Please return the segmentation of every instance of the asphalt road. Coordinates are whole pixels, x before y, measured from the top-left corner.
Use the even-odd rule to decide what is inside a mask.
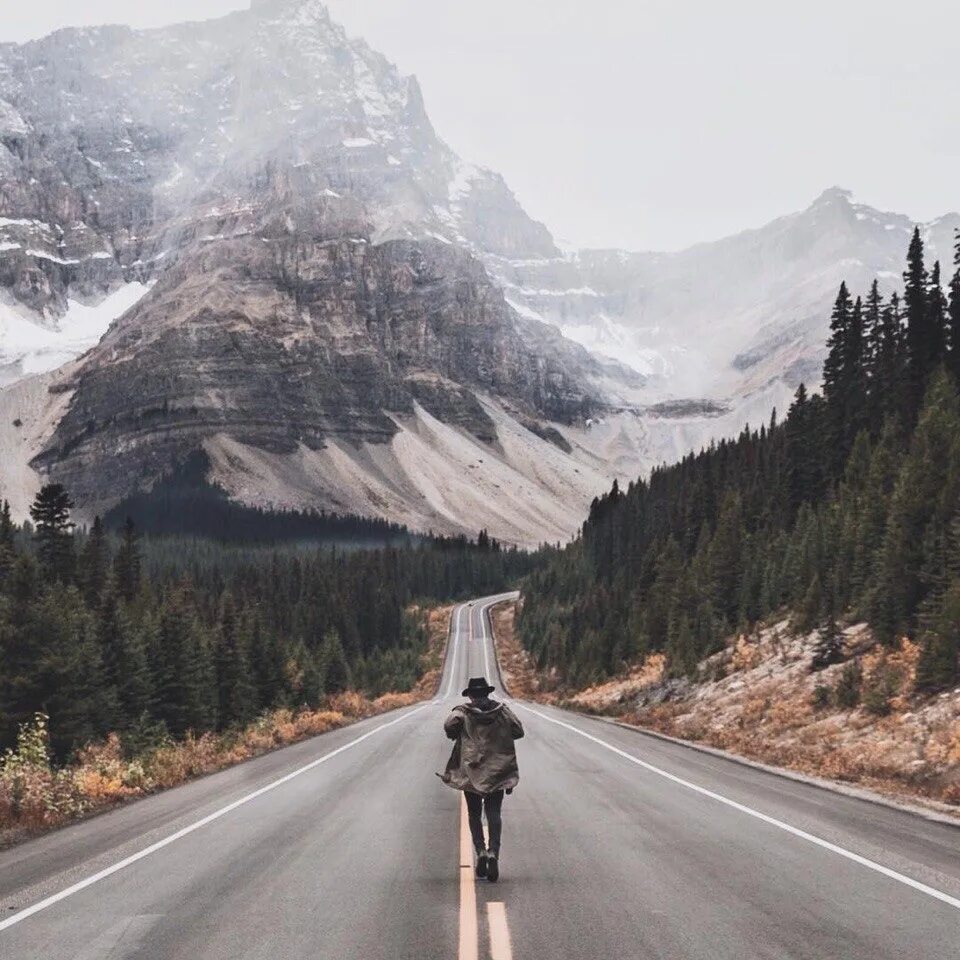
[[[563,711],[513,702],[528,732],[518,744],[522,784],[505,803],[501,881],[475,883],[464,854],[461,797],[435,778],[450,751],[440,726],[468,676],[486,674],[500,684],[485,614],[490,599],[457,607],[444,677],[436,701],[356,724],[0,853],[0,957],[4,960],[361,960],[647,958],[803,958],[857,960],[954,958],[960,955],[960,829],[790,780]]]

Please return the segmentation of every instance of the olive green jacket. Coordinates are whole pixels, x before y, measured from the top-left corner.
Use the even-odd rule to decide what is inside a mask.
[[[505,704],[497,702],[493,709],[483,710],[470,703],[455,706],[444,724],[446,736],[456,742],[443,774],[438,774],[445,783],[455,789],[481,794],[513,789],[520,780],[514,741],[525,735],[521,722]]]

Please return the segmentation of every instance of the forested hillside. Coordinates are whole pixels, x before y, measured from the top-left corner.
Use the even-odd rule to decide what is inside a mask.
[[[960,621],[960,238],[958,234],[952,277],[946,289],[939,262],[926,269],[921,232],[915,231],[908,251],[903,293],[884,302],[876,284],[855,299],[843,284],[834,305],[822,393],[810,395],[801,384],[787,416],[696,454],[595,500],[577,541],[528,578],[520,623],[521,637],[543,668],[554,668],[568,684],[582,685],[610,675],[650,651],[665,651],[673,674],[693,673],[699,660],[720,647],[725,634],[785,607],[792,611],[796,628],[824,627],[818,661],[826,664],[839,657],[838,618],[865,617],[885,644],[907,632],[923,644],[917,685],[931,690],[957,682]]]
[[[404,612],[413,600],[454,598],[502,589],[531,567],[531,555],[502,548],[483,533],[478,539],[429,540],[414,546],[346,551],[302,544],[278,549],[178,537],[141,538],[131,522],[116,538],[98,520],[89,531],[76,531],[70,519],[70,495],[59,485],[44,486],[31,509],[33,525],[15,527],[6,504],[0,516],[0,747],[14,744],[19,726],[39,711],[48,714],[53,750],[62,760],[77,746],[117,731],[129,753],[166,736],[239,727],[269,708],[315,706],[325,696],[351,687],[373,696],[389,690],[407,690],[419,676],[426,640],[421,623]]]
[[[248,506],[230,499],[221,487],[206,480],[210,467],[209,457],[204,452],[194,452],[173,471],[155,483],[146,491],[140,491],[126,498],[104,515],[103,522],[108,529],[120,529],[131,519],[140,530],[153,534],[179,535],[194,538],[211,538],[222,542],[259,543],[321,542],[363,546],[409,545],[425,538],[413,534],[404,526],[379,518],[306,510],[270,510]]]

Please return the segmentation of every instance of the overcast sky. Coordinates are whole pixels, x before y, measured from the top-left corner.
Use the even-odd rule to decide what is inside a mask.
[[[960,116],[957,107],[960,6],[953,0],[919,0],[897,4],[865,0],[812,0],[790,5],[763,0],[471,0],[329,0],[334,17],[421,81],[430,115],[439,133],[464,157],[502,172],[530,214],[544,221],[557,236],[578,245],[671,249],[738,231],[804,206],[829,185],[848,186],[861,201],[926,220],[960,207]],[[65,25],[122,22],[140,26],[213,16],[245,6],[244,0],[0,0],[0,40],[26,40]]]

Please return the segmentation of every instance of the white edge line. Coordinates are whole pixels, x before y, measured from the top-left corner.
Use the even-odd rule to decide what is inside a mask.
[[[459,613],[459,607],[457,607],[451,617],[447,646],[444,658],[443,669],[440,686],[435,698],[434,702],[439,703],[449,695],[449,690],[450,680],[448,666],[452,666],[452,660],[455,656],[456,648],[456,624]]]
[[[487,639],[490,648],[493,652],[495,665],[497,669],[497,680],[500,685],[502,699],[513,700],[506,687],[496,650],[494,633],[492,627],[492,622],[485,620],[483,624],[484,635]],[[519,597],[519,591],[512,591],[490,598],[484,609],[488,616],[492,607]],[[486,664],[488,682],[492,682],[489,672],[489,662],[485,660]],[[486,632],[489,625],[489,634]],[[485,657],[486,655],[486,644],[485,646]]]
[[[16,913],[0,922],[0,931],[7,929],[36,914],[118,872],[233,811],[239,807],[307,772],[389,727],[406,720],[432,704],[425,703],[399,717],[382,724],[282,777],[246,795],[134,854]]]
[[[466,605],[461,603],[457,608],[453,623],[453,633],[450,642],[452,648],[450,652],[450,671],[445,684],[445,692],[440,696],[444,699],[450,697],[453,691],[454,682],[456,673],[456,665],[457,655],[461,646],[460,641],[460,621],[461,615]]]
[[[486,683],[491,683],[489,653],[489,645],[487,633],[487,621],[488,611],[493,604],[493,601],[481,607],[479,612],[481,624],[481,638],[483,645]]]
[[[516,704],[524,710],[571,731],[601,746],[639,766],[670,781],[730,807],[863,866],[959,910],[960,900],[948,894],[826,840],[682,778],[640,759],[573,725],[545,714],[524,704]]]

